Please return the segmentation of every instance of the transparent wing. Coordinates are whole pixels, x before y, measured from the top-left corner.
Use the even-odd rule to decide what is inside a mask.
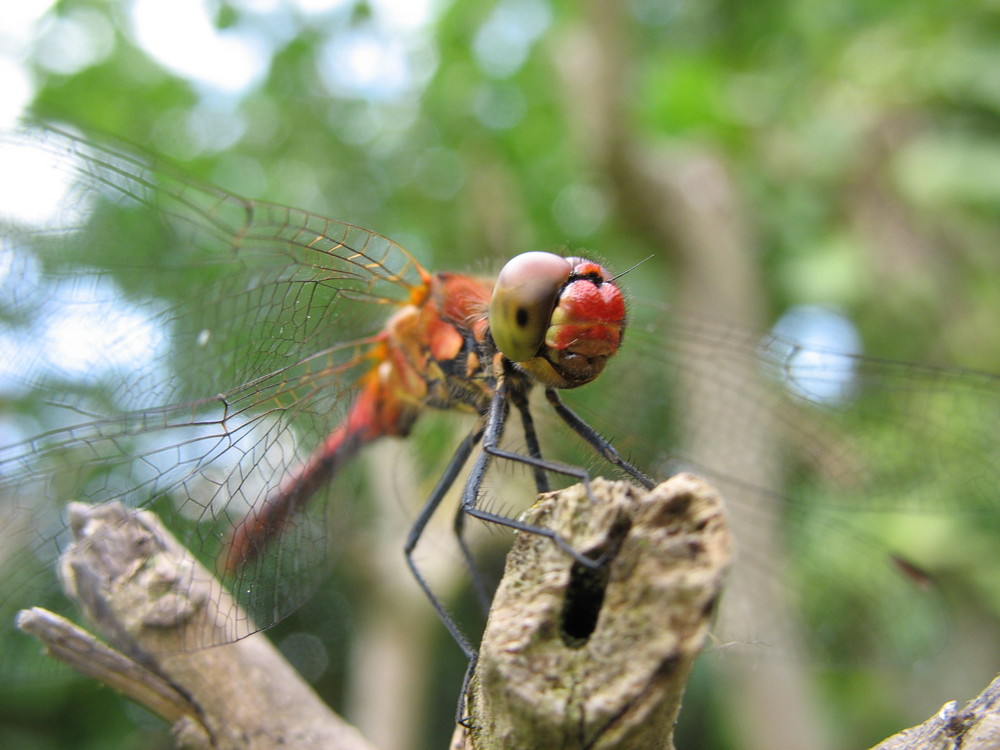
[[[212,563],[227,529],[260,501],[333,427],[343,414],[358,374],[372,365],[366,336],[376,333],[394,306],[420,296],[428,279],[408,252],[376,233],[285,207],[247,201],[113,150],[46,129],[0,136],[3,244],[0,250],[0,445],[0,614],[6,675],[34,648],[12,631],[14,611],[35,604],[64,609],[54,576],[54,559],[68,541],[64,511],[67,502],[119,500],[132,507],[153,507],[190,549]],[[347,501],[325,503],[321,496],[312,511],[296,519],[268,556],[230,582],[240,604],[261,628],[275,622],[308,597],[325,571],[330,514],[350,511]],[[246,631],[234,610],[232,634]],[[29,197],[27,214],[17,206],[22,193]]]

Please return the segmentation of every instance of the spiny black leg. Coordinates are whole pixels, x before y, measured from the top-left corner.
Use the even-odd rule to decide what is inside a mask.
[[[475,593],[481,609],[484,615],[488,613],[491,602],[491,598],[486,583],[464,536],[466,513],[460,504],[456,511],[453,524],[454,531],[466,566],[471,576]]]
[[[561,401],[554,388],[546,388],[545,393],[548,400],[558,415],[605,459],[630,475],[648,489],[654,487],[654,482],[630,463],[624,460],[610,442],[604,438],[566,406]]]
[[[463,554],[476,583],[477,593],[485,608],[489,606],[488,598],[463,535],[465,513],[482,520],[548,538],[577,562],[593,569],[604,563],[604,557],[593,559],[581,554],[553,530],[542,528],[481,509],[477,506],[485,475],[493,456],[531,465],[539,492],[548,491],[547,471],[575,477],[589,488],[589,473],[584,469],[546,460],[542,456],[524,390],[519,389],[510,394],[507,378],[501,377],[496,385],[486,416],[485,428],[477,437],[481,437],[483,450],[476,459],[467,479],[455,525]],[[628,473],[646,487],[653,487],[652,481],[620,456],[615,448],[560,401],[553,389],[546,389],[546,396],[559,416],[606,459]],[[503,450],[498,447],[509,410],[509,398],[521,414],[529,456]],[[466,649],[469,663],[463,682],[457,714],[460,725],[469,726],[469,717],[463,717],[469,683],[476,665],[477,655]],[[453,635],[462,643],[466,643],[451,619],[445,615],[435,598],[435,607],[443,616]]]
[[[411,572],[449,632],[470,661],[475,659],[476,651],[419,570],[413,557],[413,553],[430,519],[451,487],[470,455],[473,447],[481,439],[482,431],[478,428],[463,439],[430,496],[424,505],[410,529],[404,548],[405,557]]]
[[[485,581],[464,538],[466,511],[460,504],[457,510],[454,522],[454,531],[467,566],[472,577],[476,594],[485,615],[488,612],[491,600]],[[540,447],[527,400],[521,391],[516,391],[516,395],[511,393],[510,397],[520,414],[524,430],[529,456],[538,460],[542,459]],[[541,494],[550,490],[549,482],[544,469],[537,465],[532,465],[537,492]]]
[[[483,450],[477,457],[464,488],[461,504],[462,511],[476,518],[527,533],[533,533],[550,539],[577,562],[590,568],[598,567],[604,560],[594,560],[581,554],[552,530],[542,528],[477,507],[481,488],[487,468],[493,456],[526,464],[546,471],[550,471],[574,477],[589,486],[589,476],[585,469],[499,449],[497,445],[501,437],[507,412],[507,382],[501,378],[492,397],[482,441]]]
[[[478,652],[469,659],[466,671],[463,678],[456,714],[456,723],[457,723],[469,729],[475,728],[472,722],[472,716],[466,713],[465,708],[468,698],[468,692],[470,683],[478,661]]]
[[[573,477],[585,483],[589,483],[589,474],[584,468],[545,459],[538,455],[527,455],[501,449],[498,446],[502,435],[507,414],[508,384],[506,379],[501,379],[498,383],[487,414],[487,421],[483,437],[483,452],[478,456],[464,490],[462,502],[464,507],[478,510],[477,506],[480,488],[489,462],[494,457],[501,458],[525,464],[543,472],[552,472]]]
[[[483,577],[466,542],[464,535],[466,510],[459,504],[454,521],[454,530],[467,567],[472,577],[477,597],[484,613],[488,613],[491,597]],[[508,395],[518,410],[522,421],[529,456],[538,460],[542,459],[539,443],[527,399],[523,391],[518,389]],[[536,465],[532,465],[536,489],[539,494],[550,490],[548,479],[544,469]]]
[[[538,439],[528,402],[527,395],[521,390],[512,395],[512,400],[520,415],[524,431],[528,455],[537,460],[543,460]],[[548,479],[545,471],[538,464],[531,464],[538,494],[550,491]]]

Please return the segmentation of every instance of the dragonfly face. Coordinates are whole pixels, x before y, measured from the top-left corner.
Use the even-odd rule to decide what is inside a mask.
[[[605,269],[597,263],[578,257],[566,258],[545,252],[532,252],[519,255],[507,263],[498,276],[490,304],[491,333],[499,349],[505,356],[545,385],[560,388],[572,388],[591,382],[602,372],[607,361],[617,350],[625,327],[625,307],[622,294]]]

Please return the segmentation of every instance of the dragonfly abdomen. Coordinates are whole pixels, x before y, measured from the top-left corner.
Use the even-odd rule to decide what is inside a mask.
[[[429,290],[419,303],[402,305],[387,321],[367,355],[375,363],[361,378],[358,390],[346,416],[301,465],[294,470],[233,528],[223,555],[223,567],[228,573],[259,557],[273,540],[280,536],[291,518],[364,446],[381,437],[406,436],[421,412],[426,408],[453,409],[481,414],[486,411],[492,391],[480,360],[480,348],[485,330],[485,312],[491,288],[489,282],[453,274],[438,274],[429,278]]]

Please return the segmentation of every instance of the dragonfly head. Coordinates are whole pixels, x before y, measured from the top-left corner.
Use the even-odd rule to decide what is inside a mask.
[[[529,252],[517,256],[507,263],[498,275],[489,306],[489,322],[493,339],[501,353],[548,387],[571,388],[586,384],[598,376],[620,344],[626,317],[623,295],[605,268],[595,262],[579,257],[565,258],[548,252]]]

